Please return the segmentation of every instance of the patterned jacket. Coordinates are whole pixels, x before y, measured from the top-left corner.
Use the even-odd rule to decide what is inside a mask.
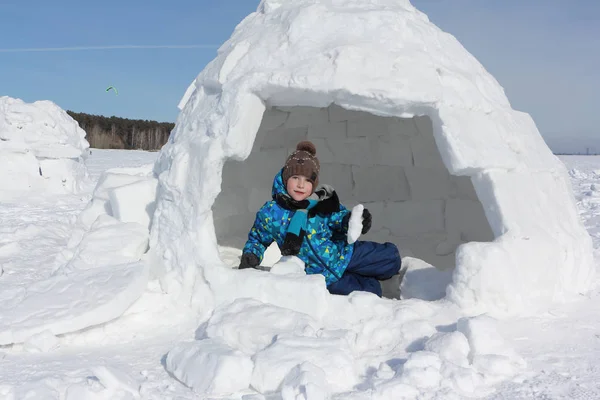
[[[305,263],[305,270],[307,274],[323,274],[327,285],[339,280],[350,262],[354,248],[353,244],[348,244],[346,239],[347,227],[343,220],[350,212],[340,203],[336,193],[333,190],[320,198],[319,204],[309,211],[306,233],[297,256]],[[244,253],[253,253],[262,261],[265,250],[275,240],[281,249],[283,244],[291,218],[296,211],[281,201],[281,194],[287,194],[280,171],[275,177],[272,190],[273,200],[266,202],[257,213],[256,218],[243,250]],[[318,191],[322,194],[327,191]]]

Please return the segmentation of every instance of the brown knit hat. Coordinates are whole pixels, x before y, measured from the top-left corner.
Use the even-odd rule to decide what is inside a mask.
[[[313,183],[313,192],[318,184],[318,178],[320,170],[320,163],[316,156],[316,147],[311,141],[302,141],[297,144],[296,149],[287,159],[284,167],[282,176],[284,185],[286,185],[289,178],[295,175],[300,175],[304,176]]]

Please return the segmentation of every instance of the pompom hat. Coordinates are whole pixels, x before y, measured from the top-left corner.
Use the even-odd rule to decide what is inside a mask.
[[[312,182],[314,191],[318,184],[318,178],[320,170],[320,164],[318,159],[316,156],[316,147],[311,141],[302,141],[297,144],[296,149],[287,159],[283,169],[282,177],[285,185],[289,178],[295,175],[302,175]]]

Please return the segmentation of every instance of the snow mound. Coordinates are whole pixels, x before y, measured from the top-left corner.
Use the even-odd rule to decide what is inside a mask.
[[[88,152],[89,144],[85,139],[85,132],[79,126],[66,112],[50,101],[39,101],[32,103],[26,103],[21,100],[3,96],[0,101],[0,184],[3,189],[0,193],[4,195],[36,191],[59,193],[78,191],[88,175],[84,162]]]

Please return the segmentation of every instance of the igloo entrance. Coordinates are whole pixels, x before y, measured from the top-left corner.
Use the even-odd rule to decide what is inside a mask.
[[[222,189],[213,206],[215,231],[220,245],[242,249],[256,212],[269,199],[273,178],[299,141],[309,139],[316,145],[321,167],[320,182],[330,184],[336,189],[342,203],[349,208],[360,202],[373,213],[373,228],[361,240],[389,241],[398,245],[404,256],[412,255],[442,269],[453,268],[455,261],[455,251],[458,245],[472,241],[492,241],[494,237],[469,176],[451,176],[443,163],[434,140],[431,118],[424,116],[402,118],[380,117],[369,113],[347,110],[334,105],[326,108],[302,107],[274,107],[266,109],[250,155],[244,162],[228,160],[223,169]]]

